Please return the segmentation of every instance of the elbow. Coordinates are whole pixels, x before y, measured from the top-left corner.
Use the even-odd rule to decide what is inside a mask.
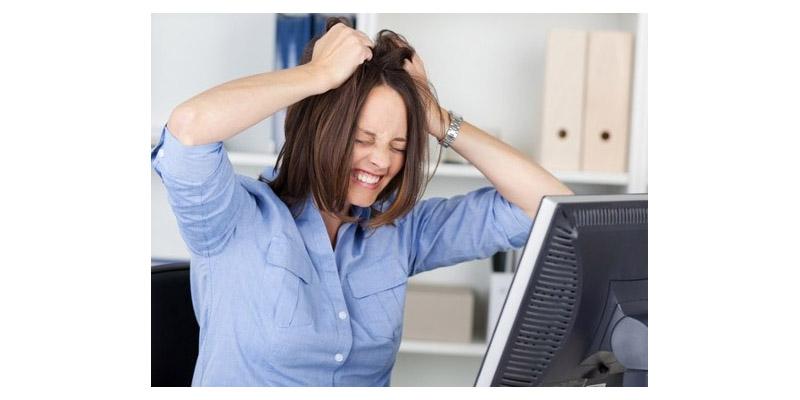
[[[574,192],[565,185],[559,182],[558,184],[545,189],[540,193],[542,193],[541,197],[548,196],[569,196],[574,195]]]
[[[551,195],[566,196],[574,195],[574,192],[562,182],[559,181],[557,186],[553,188],[552,193],[549,194]]]
[[[199,144],[195,130],[198,113],[196,109],[183,103],[176,107],[171,114],[167,123],[167,127],[174,137],[183,145],[192,146]]]
[[[563,188],[556,193],[556,195],[567,196],[574,195],[574,192],[567,187],[565,185]]]

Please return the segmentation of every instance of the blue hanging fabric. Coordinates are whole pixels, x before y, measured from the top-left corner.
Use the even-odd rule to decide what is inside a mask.
[[[274,70],[288,69],[299,65],[303,50],[312,37],[324,35],[326,19],[333,14],[277,14],[276,35],[276,49]],[[285,143],[285,135],[284,128],[286,109],[282,109],[273,115],[273,140],[275,148],[275,153],[278,153]],[[335,14],[349,18],[355,27],[356,14]]]
[[[327,14],[313,14],[313,36],[321,35],[325,33],[325,28],[326,20],[328,16]]]
[[[276,49],[274,70],[279,70],[291,68],[299,65],[300,59],[304,48],[311,38],[312,20],[313,14],[278,14],[276,28]],[[282,109],[273,115],[273,140],[275,147],[275,153],[279,152],[285,141],[284,125],[285,119],[286,109]]]
[[[326,21],[328,17],[334,16],[347,18],[350,22],[352,27],[356,27],[356,14],[312,14],[313,18],[313,32],[312,36],[322,36],[325,32]]]

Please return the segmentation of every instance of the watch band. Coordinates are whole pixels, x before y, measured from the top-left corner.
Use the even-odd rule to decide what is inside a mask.
[[[449,148],[458,135],[460,127],[464,119],[458,114],[451,110],[449,110],[448,113],[450,117],[450,124],[448,130],[443,138],[439,143],[445,148]]]

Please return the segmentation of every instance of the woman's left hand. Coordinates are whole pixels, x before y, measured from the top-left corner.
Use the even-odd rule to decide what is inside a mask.
[[[431,97],[427,102],[427,129],[428,133],[434,136],[437,140],[441,140],[444,135],[446,126],[449,125],[449,116],[446,110],[440,107],[435,99],[431,89]],[[422,85],[427,85],[430,89],[430,86],[424,66],[422,61],[418,54],[414,52],[412,60],[406,59],[404,69],[416,80]]]
[[[467,122],[463,123],[457,140],[451,148],[473,165],[483,174],[502,196],[523,210],[530,218],[534,220],[542,198],[546,195],[572,195],[572,191],[556,178],[525,155],[502,141]],[[428,132],[440,141],[450,124],[448,112],[433,99],[428,105]],[[415,52],[411,61],[405,60],[404,69],[422,85],[429,85],[423,62]],[[531,182],[536,183],[520,185],[520,182]]]

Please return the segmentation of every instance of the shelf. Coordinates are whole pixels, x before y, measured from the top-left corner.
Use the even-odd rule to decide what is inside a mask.
[[[618,185],[623,186],[629,184],[629,178],[627,173],[607,173],[595,172],[567,171],[565,172],[558,171],[550,172],[561,181],[567,183],[593,184],[610,185]],[[437,176],[476,178],[484,178],[483,174],[472,165],[468,164],[441,163],[436,173]]]
[[[244,166],[265,168],[274,166],[277,160],[277,154],[252,153],[228,151],[228,156],[232,164],[236,166]]]
[[[586,172],[575,171],[573,172],[557,172],[552,173],[561,181],[567,183],[609,185],[616,185],[623,186],[629,184],[629,176],[625,173],[608,173]],[[232,151],[228,152],[229,158],[234,165],[239,166],[256,167],[265,168],[274,165],[277,159],[277,154],[252,153]],[[482,173],[470,164],[443,163],[439,165],[435,176],[444,177],[455,177],[466,178],[485,179]]]
[[[442,355],[472,356],[483,357],[486,351],[488,344],[484,341],[474,341],[470,343],[460,343],[416,340],[409,340],[403,339],[398,352],[407,353]]]
[[[614,173],[592,172],[583,172],[579,171],[565,172],[554,171],[556,172],[550,172],[561,181],[567,183],[593,184],[625,186],[629,184],[629,175],[626,173]]]
[[[436,176],[454,177],[477,178],[485,179],[484,175],[471,164],[462,164],[441,162],[436,171]],[[434,171],[435,165],[430,165],[430,171]]]

